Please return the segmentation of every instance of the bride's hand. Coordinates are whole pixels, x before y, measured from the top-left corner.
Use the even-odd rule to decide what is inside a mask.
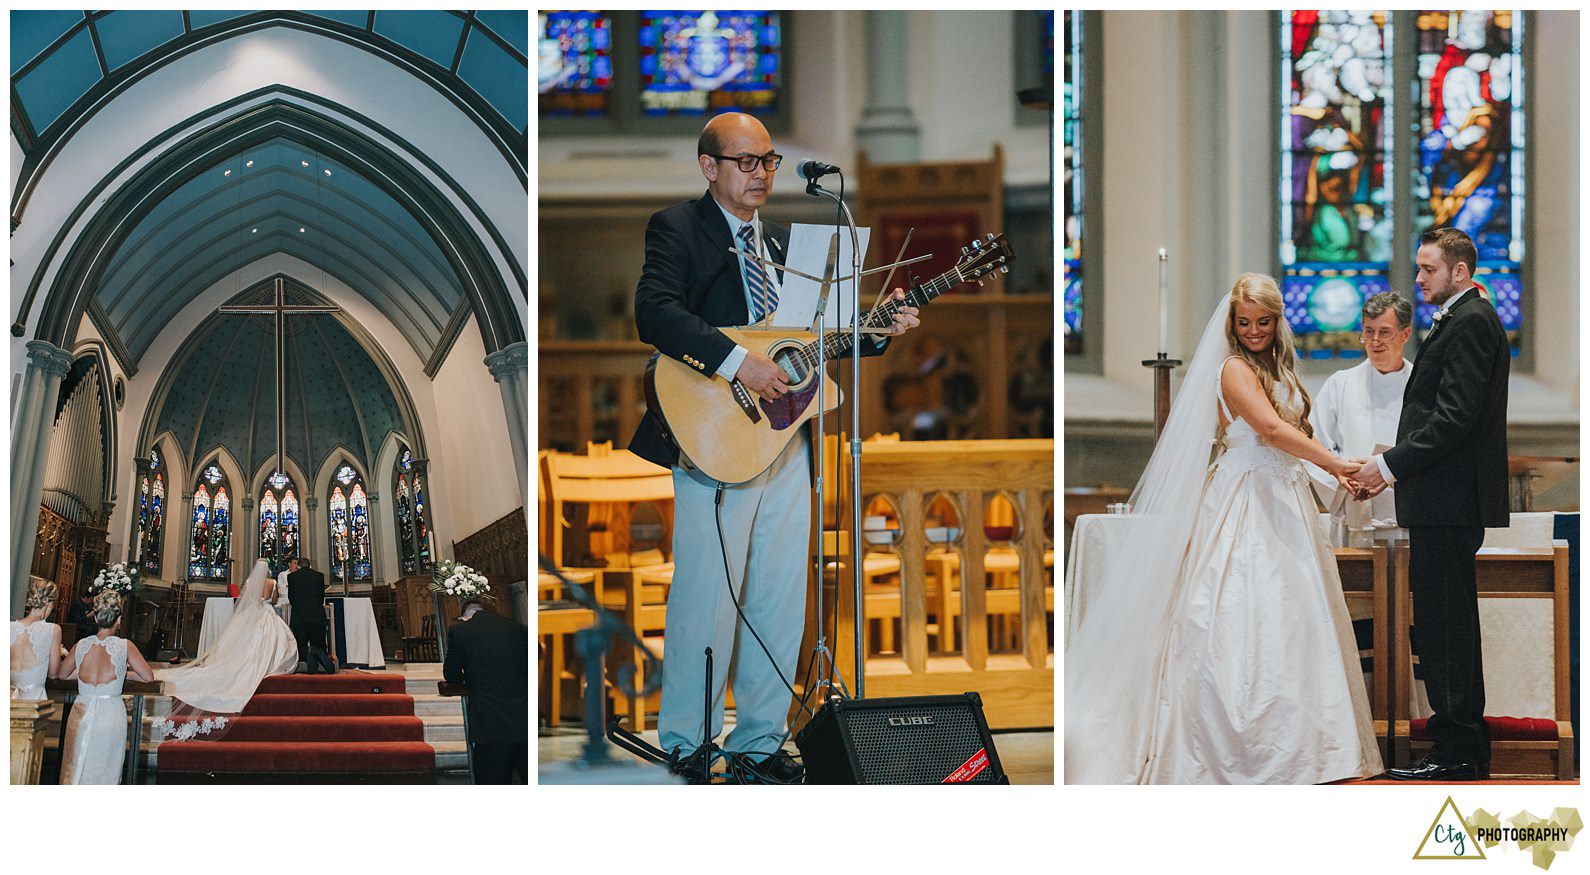
[[[1347,478],[1358,472],[1366,460],[1358,459],[1342,459],[1338,457],[1333,460],[1329,468],[1330,473],[1339,478]]]

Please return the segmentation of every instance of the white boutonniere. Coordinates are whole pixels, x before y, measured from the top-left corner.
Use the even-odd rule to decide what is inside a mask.
[[[1432,318],[1432,326],[1437,325],[1449,315],[1449,310],[1442,309],[1437,311]]]

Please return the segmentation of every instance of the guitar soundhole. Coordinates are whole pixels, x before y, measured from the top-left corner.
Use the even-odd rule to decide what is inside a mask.
[[[792,390],[802,389],[810,379],[813,371],[809,363],[805,362],[800,353],[800,346],[786,346],[776,351],[772,357],[784,372]]]

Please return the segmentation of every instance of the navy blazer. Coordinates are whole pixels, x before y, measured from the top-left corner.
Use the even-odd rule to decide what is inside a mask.
[[[710,379],[732,351],[736,344],[716,328],[742,326],[750,322],[739,258],[732,250],[737,246],[722,212],[709,191],[702,198],[664,209],[650,216],[645,239],[645,260],[635,297],[635,318],[640,339]],[[678,465],[678,451],[665,436],[653,412],[647,411],[628,447],[641,457],[667,468]],[[784,264],[789,238],[789,230],[764,218],[761,223],[768,254],[777,264]],[[880,354],[888,344],[864,344],[863,356]]]
[[[1507,337],[1493,306],[1476,292],[1465,293],[1421,344],[1405,391],[1395,447],[1385,452],[1383,459],[1395,478],[1395,501],[1398,520],[1402,526],[1506,527],[1509,522],[1507,467],[1507,404],[1511,356]]]

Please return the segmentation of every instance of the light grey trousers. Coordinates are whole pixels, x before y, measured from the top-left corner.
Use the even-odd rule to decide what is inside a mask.
[[[711,739],[722,730],[725,683],[732,677],[738,722],[722,746],[738,753],[774,753],[785,732],[791,697],[784,680],[793,682],[804,624],[811,504],[808,438],[803,429],[768,470],[754,480],[725,488],[721,513],[730,579],[745,615],[773,656],[772,662],[740,620],[725,582],[724,551],[720,546],[715,508],[716,484],[682,468],[675,468],[674,572],[667,605],[659,729],[660,747],[686,755],[703,743],[706,691],[704,649],[713,648]]]

